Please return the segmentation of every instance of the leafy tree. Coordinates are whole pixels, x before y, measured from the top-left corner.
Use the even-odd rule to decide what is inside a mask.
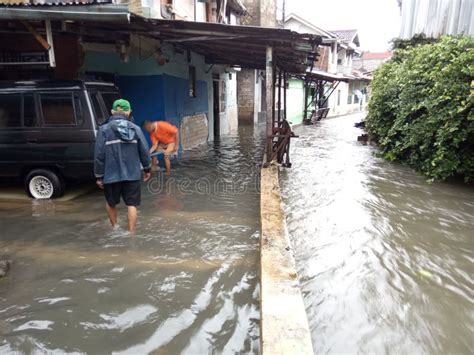
[[[384,157],[392,161],[401,161],[413,167],[432,180],[444,180],[453,176],[461,176],[467,181],[474,181],[474,115],[473,111],[474,99],[474,38],[469,36],[456,37],[446,36],[432,43],[402,46],[395,50],[394,57],[378,69],[374,76],[366,126],[370,135],[379,142]]]

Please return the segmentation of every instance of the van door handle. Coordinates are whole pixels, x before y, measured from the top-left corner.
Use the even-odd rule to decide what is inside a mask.
[[[38,139],[29,139],[28,138],[27,143],[37,143],[38,141]]]

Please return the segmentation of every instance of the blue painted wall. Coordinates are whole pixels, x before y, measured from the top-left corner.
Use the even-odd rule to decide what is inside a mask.
[[[192,63],[196,68],[196,93],[197,97],[193,98],[189,97],[189,83],[188,74],[189,64],[184,55],[170,54],[172,61],[164,66],[159,66],[153,58],[142,60],[133,54],[127,63],[120,60],[119,56],[113,53],[106,53],[87,51],[82,72],[99,72],[110,73],[114,75],[116,84],[119,88],[123,97],[131,102],[135,122],[140,125],[146,120],[166,120],[180,128],[180,120],[185,116],[205,113],[211,122],[212,118],[212,106],[210,111],[210,105],[212,105],[212,91],[207,91],[212,89],[212,76],[204,71],[207,67],[203,57],[192,55]]]
[[[192,115],[204,113],[208,114],[208,100],[207,83],[204,81],[196,81],[196,97],[193,98],[189,96],[189,81],[184,79],[168,75],[163,75],[163,93],[165,104],[165,109],[164,116],[166,120],[178,126],[178,122],[182,117]]]
[[[208,113],[208,100],[207,83],[204,81],[196,81],[196,89],[197,97],[193,98],[189,97],[189,80],[164,74],[164,75],[116,76],[116,83],[120,90],[123,97],[130,101],[132,106],[134,119],[136,124],[140,125],[146,120],[165,120],[179,127],[181,119],[185,116],[203,113]]]
[[[165,102],[163,92],[163,76],[159,75],[155,75],[151,76],[116,76],[116,83],[120,90],[123,97],[131,102],[133,112],[133,116],[136,124],[140,125],[146,120],[153,120],[164,119]]]

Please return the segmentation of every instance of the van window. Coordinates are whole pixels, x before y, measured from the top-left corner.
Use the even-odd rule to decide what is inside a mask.
[[[82,126],[84,123],[83,113],[82,109],[82,105],[79,94],[78,93],[74,93],[73,95],[74,99],[74,109],[76,118],[76,122],[78,126]]]
[[[76,125],[76,121],[74,109],[73,98],[72,93],[41,93],[40,96],[40,100],[43,119],[44,124],[49,125]]]
[[[0,128],[21,127],[21,94],[2,94],[0,97]]]
[[[36,112],[34,96],[31,94],[25,94],[23,97],[23,125],[26,127],[36,127],[38,126],[38,122]]]
[[[102,125],[106,120],[106,118],[102,109],[101,106],[99,99],[99,94],[97,93],[91,93],[90,98],[91,96],[91,101],[96,120],[96,121],[98,125]]]
[[[119,99],[121,98],[118,92],[102,92],[101,94],[105,107],[107,115],[112,109],[112,108],[114,101]]]

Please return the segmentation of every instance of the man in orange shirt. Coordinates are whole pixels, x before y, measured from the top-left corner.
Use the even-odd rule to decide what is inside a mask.
[[[158,152],[163,152],[166,169],[166,174],[169,175],[171,166],[170,161],[170,156],[177,153],[179,148],[179,131],[177,127],[165,121],[157,121],[153,122],[149,121],[145,121],[143,126],[150,135],[152,146],[150,149],[150,154]],[[156,170],[157,162],[157,157],[152,157],[152,166]]]

